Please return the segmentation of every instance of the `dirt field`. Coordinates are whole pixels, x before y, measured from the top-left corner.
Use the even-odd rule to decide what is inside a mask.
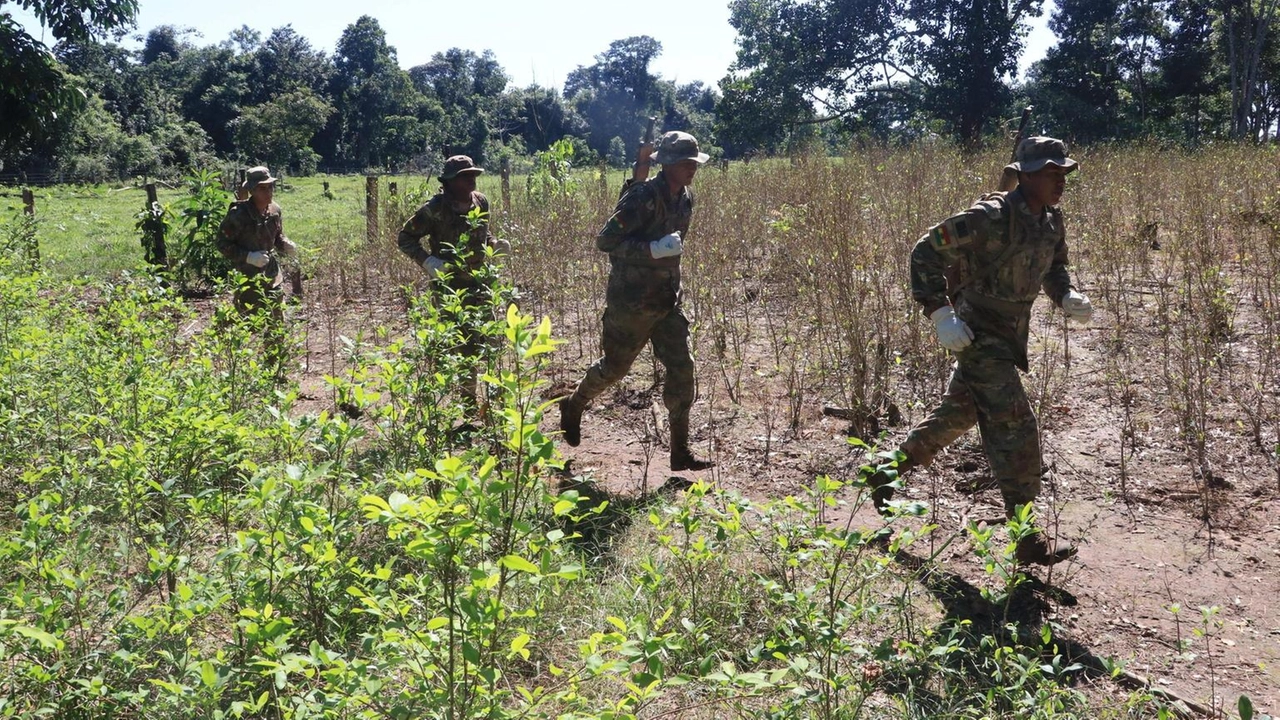
[[[1207,483],[1173,437],[1173,414],[1160,394],[1147,389],[1155,379],[1134,376],[1130,427],[1141,428],[1125,446],[1125,480],[1120,473],[1122,410],[1096,382],[1105,370],[1100,357],[1112,316],[1100,305],[1090,325],[1069,328],[1069,367],[1063,345],[1061,316],[1048,317],[1048,303],[1041,299],[1036,311],[1032,372],[1024,378],[1031,394],[1048,380],[1063,383],[1053,391],[1054,405],[1040,412],[1046,461],[1054,467],[1054,485],[1046,490],[1058,515],[1055,531],[1081,546],[1076,560],[1037,575],[1049,588],[1039,594],[1041,619],[1054,624],[1069,656],[1117,659],[1156,689],[1233,714],[1239,694],[1248,694],[1259,711],[1280,711],[1280,575],[1280,479],[1230,416],[1215,417],[1208,441],[1215,465]],[[790,392],[784,379],[765,371],[767,348],[753,347],[754,375],[734,403],[704,338],[698,346],[699,399],[694,408],[695,449],[718,463],[705,477],[752,497],[767,498],[799,492],[821,473],[849,479],[864,461],[864,452],[847,444],[848,422],[823,415],[819,388],[811,388],[794,431],[782,417]],[[604,395],[584,417],[582,446],[562,449],[571,474],[586,477],[625,497],[653,491],[668,480],[665,414],[650,352],[643,353],[626,380]],[[999,495],[990,482],[976,429],[939,457],[932,467],[910,475],[906,497],[929,502],[929,520],[941,526],[927,549],[940,550],[938,573],[970,590],[987,580],[962,526],[970,520],[994,524],[1003,520]],[[395,330],[405,325],[401,299],[353,297],[341,305],[302,304],[293,310],[295,320],[306,325],[305,355],[297,373],[305,411],[332,406],[323,378],[343,366],[336,338],[384,325]],[[552,318],[571,338],[557,355],[547,397],[568,392],[594,358],[588,353],[595,343],[572,333],[595,333],[591,319]],[[918,396],[907,394],[920,383],[899,376],[895,393],[901,417],[882,417],[885,448],[894,446],[937,398],[940,386]],[[865,510],[853,522],[874,528],[882,521]],[[1120,687],[1101,680],[1094,693],[1118,693]],[[551,410],[544,429],[554,431],[559,417]]]

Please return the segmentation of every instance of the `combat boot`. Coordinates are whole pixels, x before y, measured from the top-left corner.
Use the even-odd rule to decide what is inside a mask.
[[[1015,558],[1019,564],[1033,564],[1045,566],[1050,566],[1074,557],[1077,553],[1077,549],[1073,544],[1063,541],[1056,541],[1049,538],[1043,532],[1038,530],[1035,534],[1025,538],[1018,542],[1015,551]]]
[[[670,465],[672,471],[700,471],[710,469],[716,464],[712,461],[699,459],[695,457],[689,447],[689,422],[687,417],[680,419],[671,418],[670,423],[671,442]]]
[[[886,517],[891,514],[887,503],[893,498],[894,489],[890,484],[895,478],[890,476],[886,470],[878,470],[867,479],[867,485],[871,490],[873,505],[879,514]],[[917,465],[908,457],[898,463],[896,469],[898,478],[902,477]]]
[[[569,446],[576,447],[580,444],[581,434],[581,419],[584,408],[582,403],[575,400],[575,395],[562,398],[558,403],[560,412],[560,427],[564,440]]]

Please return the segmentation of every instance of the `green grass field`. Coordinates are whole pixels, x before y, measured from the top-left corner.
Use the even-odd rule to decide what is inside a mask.
[[[141,185],[46,186],[34,189],[39,241],[42,259],[48,271],[59,277],[110,277],[134,268],[143,261],[139,234],[135,229],[135,215],[146,206],[146,192]],[[317,247],[350,238],[365,237],[365,178],[361,176],[317,176],[289,179],[275,198],[284,211],[286,235],[304,247]],[[20,187],[0,187],[0,230],[23,211]],[[401,193],[410,192],[428,179],[409,176],[382,176],[379,183],[385,206],[389,183],[396,183]],[[183,188],[158,187],[159,202],[171,205],[186,193]],[[495,196],[500,182],[495,175],[482,178],[481,190]],[[329,182],[332,200],[324,195],[324,182]],[[431,178],[428,186],[433,192],[438,184]]]

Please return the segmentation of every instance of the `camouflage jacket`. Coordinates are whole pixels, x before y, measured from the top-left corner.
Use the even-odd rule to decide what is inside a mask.
[[[281,208],[273,201],[264,213],[259,212],[250,199],[232,203],[221,224],[216,241],[217,248],[223,256],[230,260],[238,271],[250,277],[261,275],[271,279],[273,285],[279,284],[282,280],[279,252],[284,250],[285,236],[283,232]],[[246,259],[250,251],[267,252],[270,256],[267,264],[262,269],[249,264]]]
[[[977,334],[989,334],[1006,339],[1018,366],[1027,369],[1027,345],[1031,307],[1042,289],[1057,306],[1072,287],[1067,269],[1068,257],[1063,213],[1056,207],[1048,207],[1037,217],[1032,215],[1018,189],[1005,195],[988,196],[967,210],[934,226],[916,243],[911,256],[911,286],[913,298],[922,305],[926,316],[948,303],[948,275],[962,287],[954,303],[957,314]]]
[[[609,289],[609,302],[643,309],[659,310],[672,308],[678,304],[680,287],[680,256],[654,259],[650,253],[649,243],[677,230],[686,241],[691,219],[694,200],[690,187],[681,188],[679,195],[673,197],[662,171],[644,182],[627,182],[613,214],[597,236],[596,245],[599,250],[609,253],[612,268]]]
[[[453,273],[451,286],[464,287],[473,284],[473,277],[455,266],[461,253],[466,259],[465,265],[470,271],[478,268],[485,262],[485,248],[495,240],[489,230],[488,215],[490,206],[487,197],[478,191],[472,192],[470,206],[462,211],[455,210],[446,194],[441,190],[420,207],[401,229],[397,239],[399,250],[420,266],[430,254],[440,258]],[[471,228],[467,219],[468,211],[477,207],[484,215],[475,230]],[[464,247],[458,247],[465,234],[466,238]],[[424,248],[423,238],[427,241]]]

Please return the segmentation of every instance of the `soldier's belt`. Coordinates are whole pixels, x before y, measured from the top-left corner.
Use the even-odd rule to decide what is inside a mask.
[[[965,290],[962,297],[977,308],[1009,315],[1017,315],[1029,311],[1035,300],[1028,301],[1012,301],[999,299],[977,293],[970,290]]]

